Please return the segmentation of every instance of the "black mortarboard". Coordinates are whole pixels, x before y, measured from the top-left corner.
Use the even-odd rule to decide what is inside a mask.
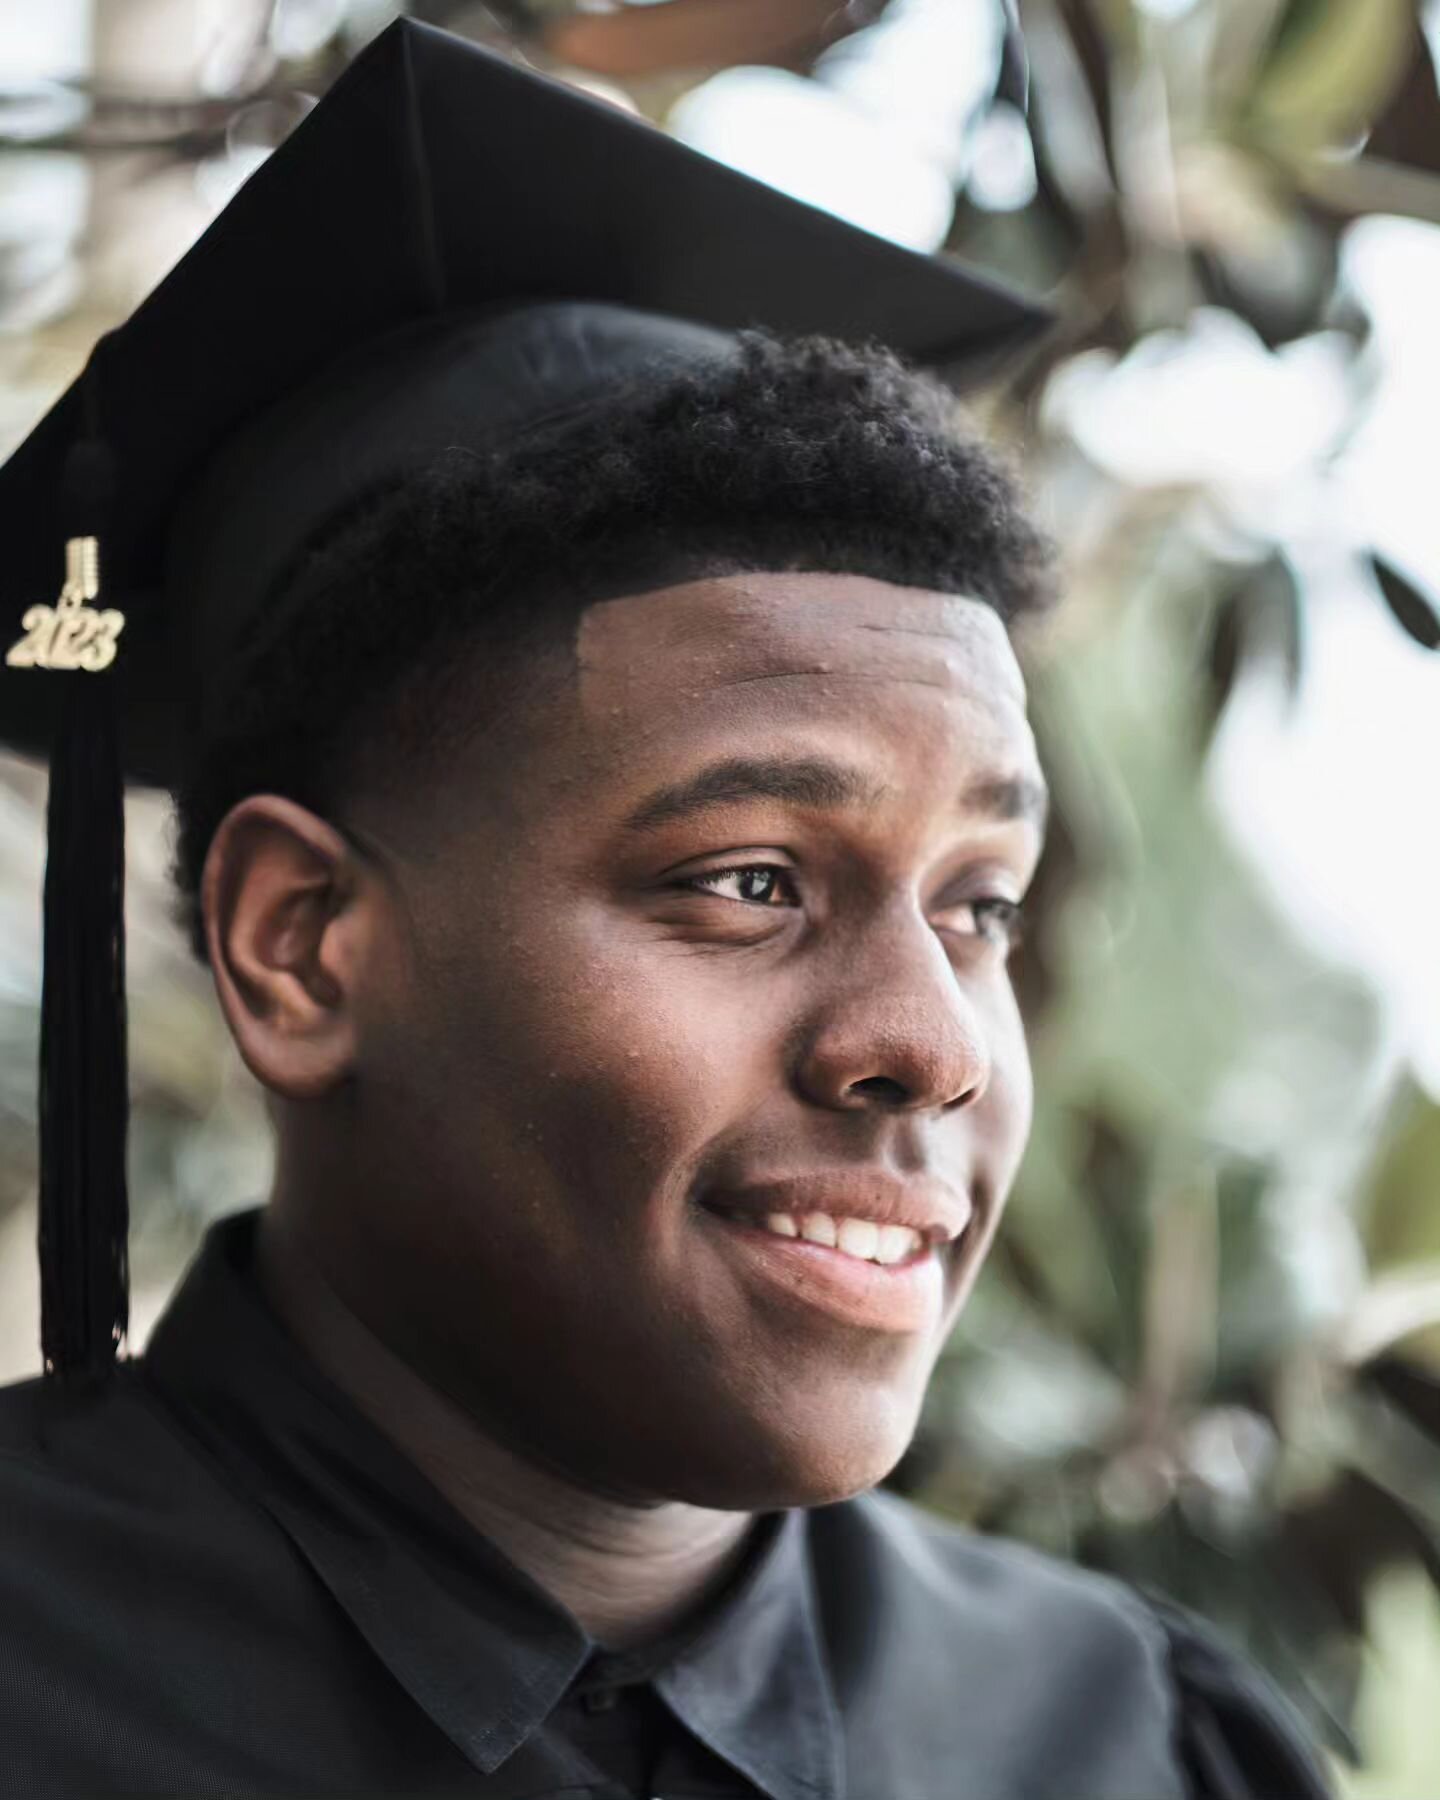
[[[127,321],[98,342],[85,370],[0,470],[0,539],[15,648],[0,669],[0,740],[51,760],[41,1040],[41,1192],[42,1344],[49,1371],[103,1375],[126,1328],[125,1070],[122,780],[175,785],[192,729],[233,674],[233,646],[255,643],[267,597],[305,539],[364,490],[458,443],[482,447],[591,400],[659,360],[721,356],[744,325],[880,341],[950,377],[976,369],[1050,321],[1045,309],[952,261],[912,253],[720,165],[620,109],[433,28],[401,19],[374,40]],[[65,565],[63,598],[45,608]]]

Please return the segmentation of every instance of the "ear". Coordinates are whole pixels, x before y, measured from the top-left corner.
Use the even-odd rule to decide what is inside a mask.
[[[275,795],[256,795],[241,800],[221,821],[206,856],[200,890],[207,949],[222,1009],[245,1065],[268,1090],[291,1099],[315,1098],[337,1087],[353,1070],[358,1047],[357,1012],[376,926],[376,891],[366,881],[350,844],[338,831],[299,804]]]

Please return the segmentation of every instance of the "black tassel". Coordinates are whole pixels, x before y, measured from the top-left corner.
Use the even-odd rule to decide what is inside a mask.
[[[124,906],[124,790],[113,669],[37,670],[33,678],[55,684],[57,712],[48,791],[39,1089],[39,1241],[42,1355],[47,1373],[71,1383],[101,1380],[110,1373],[128,1326],[128,1205],[126,1170],[128,1079]],[[100,420],[100,340],[83,384],[84,430],[68,455],[56,510],[67,538],[97,537],[103,560],[115,501],[115,467]],[[84,558],[68,568],[71,576],[85,572]]]
[[[51,761],[47,814],[48,848],[44,892],[44,962],[40,1050],[40,1162],[39,1241],[42,1301],[42,1351],[47,1371],[66,1378],[99,1378],[109,1372],[128,1325],[128,1287],[126,1153],[128,1096],[124,918],[124,807],[113,684],[106,676],[76,671],[43,675],[59,689],[59,717]]]

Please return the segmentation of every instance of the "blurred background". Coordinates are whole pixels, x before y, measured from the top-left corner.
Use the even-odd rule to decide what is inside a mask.
[[[923,1430],[891,1483],[939,1511],[1152,1585],[1209,1615],[1269,1669],[1312,1723],[1350,1800],[1422,1800],[1440,1788],[1440,946],[1440,487],[1433,437],[1440,398],[1440,5],[1404,0],[740,0],[496,0],[397,7],[379,0],[9,0],[0,11],[0,454],[8,453],[79,370],[96,336],[129,312],[369,39],[403,9],[579,84],[760,178],[919,250],[954,252],[1052,298],[1062,326],[974,405],[987,429],[1017,452],[1066,563],[1065,602],[1024,651],[1037,731],[1059,807],[1015,973],[1029,1021],[1038,1088],[1035,1136],[997,1250],[934,1382]],[[131,802],[129,879],[135,1348],[212,1217],[264,1198],[271,1151],[257,1094],[169,917],[167,803],[140,793]],[[0,1380],[38,1370],[34,1156],[43,772],[0,757]]]

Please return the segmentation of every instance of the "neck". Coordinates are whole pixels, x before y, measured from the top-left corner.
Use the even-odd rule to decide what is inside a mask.
[[[256,1269],[265,1295],[289,1331],[332,1381],[414,1462],[454,1509],[567,1609],[594,1639],[608,1648],[630,1648],[676,1629],[704,1608],[740,1562],[755,1515],[663,1501],[634,1506],[594,1492],[506,1446],[386,1345],[341,1299],[279,1206],[272,1203],[261,1218]]]

